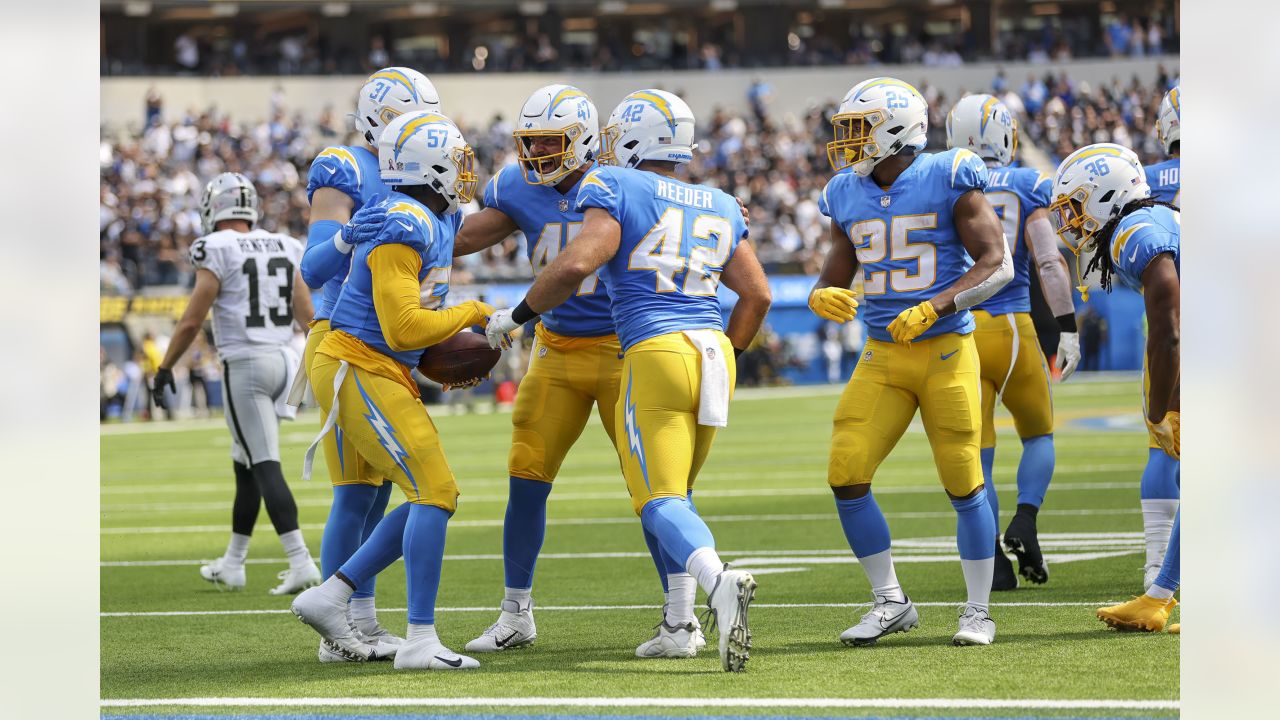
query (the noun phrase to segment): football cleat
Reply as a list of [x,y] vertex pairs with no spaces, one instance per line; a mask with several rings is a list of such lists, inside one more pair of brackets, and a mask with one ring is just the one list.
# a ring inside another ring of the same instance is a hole
[[1171,634],[1178,635],[1180,634],[1180,623],[1173,623],[1167,626],[1167,632]]
[[323,579],[318,568],[313,561],[304,566],[292,567],[280,572],[277,576],[282,582],[268,592],[273,595],[295,594],[321,583]]
[[1042,584],[1048,581],[1049,574],[1046,562],[1041,552],[1034,518],[1017,513],[1011,521],[1003,537],[1004,546],[1017,557],[1021,576],[1034,584]]
[[1161,632],[1168,621],[1171,611],[1179,603],[1173,598],[1163,600],[1143,595],[1117,605],[1100,608],[1096,611],[1096,616],[1109,626],[1118,630],[1130,631]]
[[227,563],[224,556],[200,567],[200,573],[203,579],[214,584],[220,590],[236,591],[244,589],[246,582],[244,564],[238,566]]
[[728,563],[708,595],[707,609],[703,622],[708,629],[719,627],[718,647],[723,671],[741,672],[750,656],[751,636],[748,624],[748,609],[753,599],[757,584],[752,575],[744,571],[729,569]]
[[[656,632],[652,638],[637,647],[635,653],[639,658],[694,658],[699,650],[697,640],[702,634],[697,625],[691,622],[680,625],[670,625],[664,620],[655,627]],[[705,638],[702,643],[705,647]]]
[[[696,617],[690,621],[695,628],[694,637],[696,648],[700,651],[706,647],[706,639],[699,621]],[[664,623],[668,615],[669,604],[665,602],[662,608],[662,613]]]
[[405,642],[404,638],[395,635],[382,626],[375,619],[372,624],[361,627],[360,623],[353,622],[357,636],[368,644],[379,644],[392,647],[399,647]]
[[414,641],[406,641],[395,657],[394,668],[398,670],[410,669],[425,670],[457,670],[478,668],[480,664],[477,660],[451,651],[434,638],[420,638]]
[[399,646],[386,646],[382,648],[374,647],[374,651],[367,657],[362,658],[359,653],[353,653],[343,649],[329,640],[322,638],[317,652],[319,663],[343,663],[384,661],[394,659],[395,652],[383,653],[389,647],[393,651]]
[[1019,580],[1012,563],[999,546],[998,540],[994,559],[994,570],[991,591],[1010,591],[1019,588]]
[[522,610],[518,602],[504,599],[501,604],[501,613],[499,619],[487,629],[477,638],[467,643],[465,649],[470,652],[485,653],[525,647],[533,644],[537,636],[536,627],[532,613],[532,602]]
[[958,632],[953,636],[953,644],[957,646],[978,645],[989,645],[994,641],[996,634],[996,625],[989,615],[987,610],[976,608],[966,604],[961,610]]
[[313,588],[302,592],[291,603],[290,610],[300,621],[314,629],[328,644],[320,653],[321,662],[333,662],[325,659],[325,650],[343,657],[348,663],[384,659],[395,651],[394,645],[383,648],[365,642],[359,638],[347,615],[347,604],[327,597],[318,589]]
[[861,646],[874,644],[883,636],[899,632],[905,632],[920,626],[918,613],[910,599],[904,596],[904,601],[900,602],[890,600],[882,596],[877,596],[871,610],[862,616],[857,624],[844,631],[840,636],[840,641],[847,646]]

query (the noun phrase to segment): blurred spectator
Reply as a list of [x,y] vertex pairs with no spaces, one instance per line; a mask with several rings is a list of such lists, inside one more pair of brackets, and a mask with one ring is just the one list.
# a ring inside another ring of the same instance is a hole
[[180,71],[187,74],[196,73],[199,69],[199,49],[197,41],[188,33],[183,33],[176,38],[174,45],[175,59]]

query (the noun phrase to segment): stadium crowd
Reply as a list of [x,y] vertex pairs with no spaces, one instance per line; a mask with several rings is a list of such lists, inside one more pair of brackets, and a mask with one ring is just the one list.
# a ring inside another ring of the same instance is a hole
[[[104,295],[130,294],[149,286],[189,286],[193,274],[186,258],[188,245],[200,234],[198,206],[204,183],[221,171],[243,172],[256,183],[262,200],[263,226],[305,239],[308,213],[306,177],[310,160],[325,145],[357,142],[341,113],[332,109],[313,119],[289,112],[280,97],[274,98],[269,120],[249,124],[211,110],[192,109],[171,125],[161,121],[162,97],[148,96],[142,130],[105,129],[101,138],[100,234],[101,290]],[[737,114],[718,109],[699,125],[698,156],[690,168],[691,180],[730,190],[752,209],[752,235],[767,271],[774,273],[816,273],[825,254],[826,220],[817,209],[817,197],[830,173],[825,151],[834,101],[796,115],[771,106],[768,86],[754,85],[749,94],[752,112]],[[1093,142],[1114,142],[1133,147],[1147,163],[1163,157],[1154,137],[1153,116],[1164,92],[1176,82],[1176,69],[1162,68],[1154,84],[1118,78],[1097,88],[1063,75],[1033,73],[1020,82],[998,71],[990,87],[972,91],[994,91],[1021,119],[1022,143],[1038,148],[1054,164],[1076,147]],[[455,270],[459,283],[522,280],[531,276],[520,238],[514,237],[484,253],[461,260]],[[514,157],[509,120],[497,116],[484,125],[462,128],[480,161],[482,182]],[[930,150],[945,147],[945,115],[954,100],[923,81],[919,86],[931,104]],[[479,199],[463,212],[479,210]]]

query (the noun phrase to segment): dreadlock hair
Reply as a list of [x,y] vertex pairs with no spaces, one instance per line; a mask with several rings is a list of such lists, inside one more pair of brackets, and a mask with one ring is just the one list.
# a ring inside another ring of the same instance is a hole
[[1096,250],[1085,269],[1084,276],[1089,275],[1095,269],[1099,270],[1099,279],[1100,285],[1104,291],[1111,292],[1111,279],[1114,269],[1110,249],[1112,236],[1119,222],[1126,216],[1140,209],[1155,206],[1162,206],[1170,208],[1175,211],[1180,211],[1179,207],[1171,203],[1148,197],[1129,202],[1122,208],[1120,213],[1109,220],[1100,230],[1097,235]]

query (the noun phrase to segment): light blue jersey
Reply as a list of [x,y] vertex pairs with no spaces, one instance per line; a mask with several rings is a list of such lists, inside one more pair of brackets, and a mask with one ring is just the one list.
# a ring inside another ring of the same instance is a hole
[[748,231],[735,198],[717,189],[687,183],[646,171],[601,165],[589,173],[579,183],[577,201],[579,212],[589,208],[603,208],[621,224],[621,241],[617,254],[606,263],[600,273],[612,297],[612,313],[623,351],[646,339],[674,332],[697,329],[724,329],[717,292],[720,275]]
[[1175,157],[1154,165],[1144,167],[1147,184],[1150,186],[1152,198],[1180,206],[1180,158]]
[[[970,190],[986,190],[989,174],[982,160],[969,150],[957,148],[938,154],[920,154],[886,191],[871,177],[848,172],[839,173],[828,182],[819,199],[819,210],[843,228],[854,246],[863,275],[865,300],[859,313],[866,323],[870,337],[887,342],[893,341],[886,327],[903,311],[929,299],[957,281],[973,264],[954,227],[953,204]],[[968,334],[976,327],[971,312],[964,310],[941,318],[919,338],[927,338],[946,333]]]
[[379,204],[387,206],[388,213],[380,233],[374,240],[358,245],[352,253],[351,268],[331,315],[331,327],[357,337],[367,345],[409,367],[416,367],[422,354],[422,348],[404,351],[393,351],[387,344],[374,306],[372,289],[374,280],[368,262],[369,254],[380,245],[396,243],[408,245],[420,253],[422,264],[417,278],[423,289],[423,307],[436,308],[442,304],[448,292],[455,234],[454,223],[444,221],[420,203],[404,194],[394,192]]
[[[581,182],[562,195],[554,186],[533,185],[525,181],[519,168],[511,163],[500,170],[485,187],[484,206],[496,208],[514,221],[526,237],[526,251],[535,274],[540,273],[581,230],[583,216],[576,204]],[[541,315],[541,322],[553,333],[576,337],[595,337],[615,334],[608,290],[594,273],[583,282],[574,296],[553,310]]]
[[1051,178],[1031,168],[990,168],[986,196],[1001,220],[1012,257],[1014,277],[1005,287],[976,307],[993,315],[1030,312],[1030,275],[1032,256],[1026,235],[1026,223],[1031,214],[1038,209],[1047,208],[1050,203]]
[[1114,274],[1126,285],[1141,292],[1142,286],[1142,276],[1149,264],[1160,254],[1170,253],[1180,275],[1180,213],[1164,206],[1154,206],[1136,210],[1119,221],[1112,236],[1110,251]]
[[[379,174],[378,160],[375,154],[365,147],[333,146],[321,151],[312,162],[308,175],[307,192],[308,203],[318,188],[327,187],[335,189],[349,196],[353,202],[352,215],[376,198],[387,195],[391,191],[382,181]],[[349,270],[350,260],[349,254],[338,268],[338,272],[324,281],[321,300],[315,309],[316,320],[330,318],[333,306],[342,290],[343,282]],[[319,242],[330,242],[330,238],[320,238]]]

